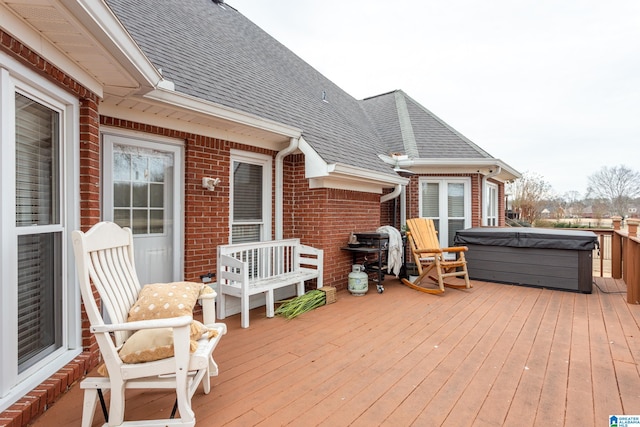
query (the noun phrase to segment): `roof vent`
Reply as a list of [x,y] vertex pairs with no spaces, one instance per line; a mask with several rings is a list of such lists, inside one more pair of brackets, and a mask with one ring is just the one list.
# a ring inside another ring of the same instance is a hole
[[322,100],[323,102],[327,102],[328,103],[327,95],[326,91],[323,90],[322,93]]

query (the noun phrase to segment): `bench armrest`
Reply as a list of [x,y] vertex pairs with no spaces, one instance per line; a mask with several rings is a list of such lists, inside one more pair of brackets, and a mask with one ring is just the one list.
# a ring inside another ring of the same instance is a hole
[[300,244],[300,263],[306,265],[311,265],[315,266],[318,271],[317,288],[323,287],[323,279],[324,251],[307,245]]

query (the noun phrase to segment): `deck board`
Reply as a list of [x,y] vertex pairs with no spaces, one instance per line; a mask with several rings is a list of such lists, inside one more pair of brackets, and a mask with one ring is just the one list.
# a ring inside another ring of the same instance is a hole
[[[436,425],[481,426],[511,425],[526,426],[604,426],[610,414],[640,415],[640,305],[627,305],[623,281],[597,277],[593,294],[588,294],[474,281],[472,290],[448,290],[442,295],[428,295],[411,289],[387,276],[384,294],[377,294],[373,285],[367,295],[356,297],[345,291],[338,292],[337,301],[289,321],[281,318],[266,319],[263,307],[252,310],[250,329],[241,329],[239,314],[225,319],[229,330],[214,353],[221,373],[212,380],[212,392],[207,396],[198,391],[192,400],[199,426],[307,426]],[[82,394],[77,384],[34,423],[33,427],[80,424]],[[126,419],[146,419],[170,409],[174,399],[168,393],[132,391]],[[102,425],[102,414],[97,414],[93,425]]]

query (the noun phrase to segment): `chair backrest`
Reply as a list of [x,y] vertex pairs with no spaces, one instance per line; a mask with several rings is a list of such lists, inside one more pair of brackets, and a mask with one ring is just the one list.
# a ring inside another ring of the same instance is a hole
[[[141,288],[136,274],[133,253],[133,239],[131,229],[123,228],[112,222],[100,222],[86,232],[76,231],[72,232],[72,238],[82,297],[89,320],[92,325],[101,325],[105,324],[101,311],[97,303],[91,284],[92,282],[100,297],[103,306],[112,323],[123,323],[127,321],[129,309],[133,306],[137,299]],[[130,332],[121,331],[115,333],[115,345],[119,346],[128,338]]]
[[[407,227],[409,231],[410,241],[412,246],[412,250],[425,249],[440,249],[440,245],[436,228],[432,219],[422,218],[415,218],[407,220]],[[428,257],[430,253],[422,253],[420,257]]]

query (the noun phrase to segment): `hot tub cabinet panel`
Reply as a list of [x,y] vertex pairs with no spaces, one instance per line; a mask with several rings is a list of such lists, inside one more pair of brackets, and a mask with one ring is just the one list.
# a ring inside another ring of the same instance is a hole
[[458,231],[454,244],[467,246],[469,250],[466,255],[470,279],[574,291],[586,293],[592,293],[592,251],[597,243],[597,237],[593,232],[565,230],[493,228],[474,228]]

